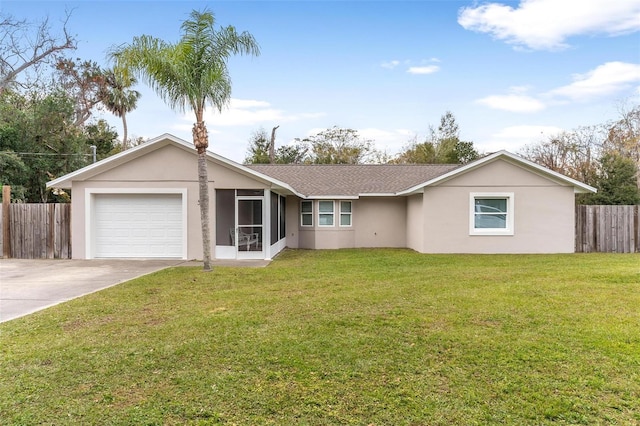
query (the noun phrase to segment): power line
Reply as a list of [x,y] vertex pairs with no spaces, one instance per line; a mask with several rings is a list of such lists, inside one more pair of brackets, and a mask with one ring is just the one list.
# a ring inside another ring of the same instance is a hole
[[79,156],[83,156],[90,157],[93,155],[92,154],[70,153],[72,154],[56,153],[44,153],[24,152],[2,151],[0,151],[0,153],[5,154],[14,154],[24,156],[59,156],[64,157]]

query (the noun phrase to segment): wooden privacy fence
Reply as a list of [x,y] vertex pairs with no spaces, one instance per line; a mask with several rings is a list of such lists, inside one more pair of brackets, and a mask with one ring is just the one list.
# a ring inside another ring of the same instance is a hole
[[639,211],[640,206],[636,205],[579,205],[576,209],[576,252],[596,252],[629,253],[640,252],[640,234]]
[[41,204],[3,203],[3,213],[0,218],[2,234],[0,244],[3,256],[7,257],[27,259],[48,258],[71,258],[71,204]]
[[[0,252],[6,257],[31,259],[40,258],[71,258],[71,204],[27,204],[3,202],[0,218]],[[576,247],[575,252],[610,252],[619,253],[640,252],[640,206],[636,205],[617,206],[613,205],[578,205],[576,209]]]

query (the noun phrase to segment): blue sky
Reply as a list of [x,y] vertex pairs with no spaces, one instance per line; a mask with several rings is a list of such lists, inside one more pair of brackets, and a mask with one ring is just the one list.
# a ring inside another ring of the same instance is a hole
[[[640,103],[640,0],[543,0],[478,2],[462,0],[366,1],[59,1],[1,0],[1,12],[36,21],[48,15],[55,30],[67,9],[72,11],[69,27],[78,40],[78,50],[71,55],[106,65],[106,52],[110,46],[130,42],[134,36],[146,34],[174,42],[180,37],[180,25],[193,9],[214,11],[218,23],[253,33],[263,51],[259,57],[235,57],[229,62],[233,86],[231,105],[221,113],[209,108],[206,121],[210,134],[210,149],[233,160],[243,161],[252,132],[262,127],[268,132],[278,124],[277,146],[336,125],[356,129],[363,137],[375,140],[376,147],[392,155],[400,151],[416,135],[420,141],[447,110],[452,111],[460,127],[462,139],[472,141],[480,151],[489,152],[504,148],[516,153],[524,144],[535,143],[555,133],[618,118],[621,105]],[[129,135],[149,138],[168,132],[191,142],[192,114],[173,113],[147,86],[138,86],[143,95],[136,110],[128,116]],[[104,112],[103,116],[121,133],[121,120]]]

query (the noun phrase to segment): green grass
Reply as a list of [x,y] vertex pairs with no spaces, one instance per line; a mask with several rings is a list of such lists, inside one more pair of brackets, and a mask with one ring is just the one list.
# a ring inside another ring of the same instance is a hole
[[208,274],[197,268],[175,268],[153,274],[0,326],[0,424],[233,424],[316,425],[585,424],[640,424],[640,255],[422,255],[406,250],[343,250],[335,251],[286,251],[266,269],[219,268]]

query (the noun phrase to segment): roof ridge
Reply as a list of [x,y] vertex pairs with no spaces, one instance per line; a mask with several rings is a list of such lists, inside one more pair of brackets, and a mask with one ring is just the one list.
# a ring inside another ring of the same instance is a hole
[[293,166],[304,166],[327,167],[377,167],[381,166],[394,167],[414,167],[437,166],[452,166],[457,167],[462,166],[462,164],[446,163],[422,163],[400,164],[381,164],[377,163],[373,164],[320,164],[312,163],[308,164],[304,163],[288,163],[282,164],[274,163],[248,163],[250,164],[242,164],[247,167],[258,166],[276,166],[280,167]]

